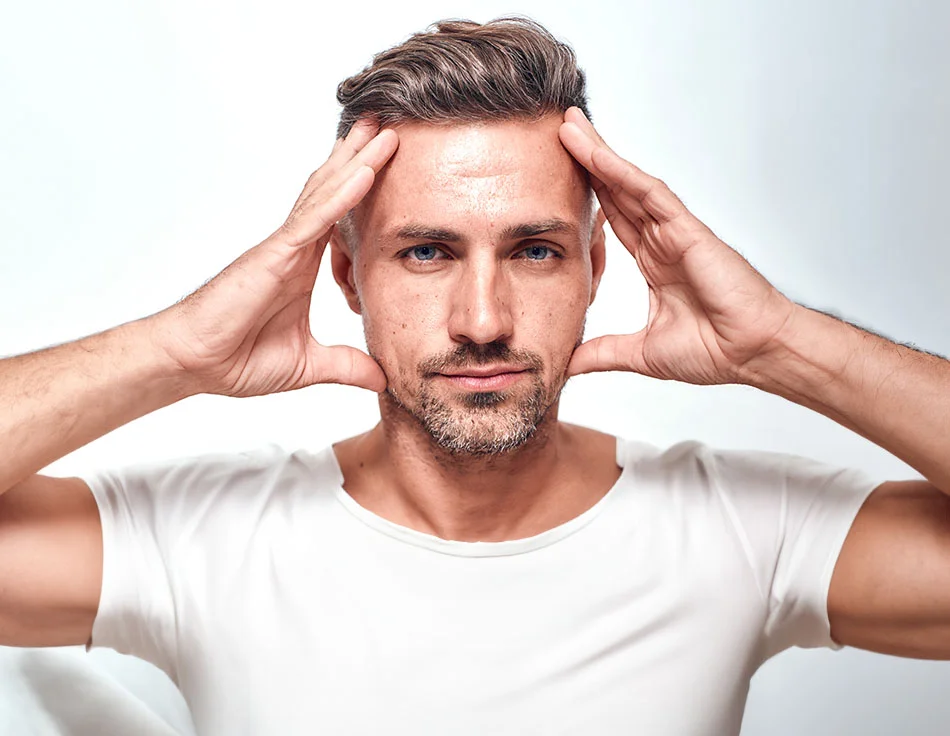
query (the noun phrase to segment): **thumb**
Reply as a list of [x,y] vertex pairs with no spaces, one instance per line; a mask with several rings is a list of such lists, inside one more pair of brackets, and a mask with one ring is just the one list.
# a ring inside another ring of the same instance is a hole
[[380,393],[387,388],[387,379],[382,369],[374,359],[364,352],[352,347],[343,345],[327,346],[321,345],[314,340],[310,344],[311,354],[318,372],[317,383],[335,383],[354,386]]
[[594,338],[582,344],[575,349],[568,367],[568,376],[601,371],[631,371],[649,375],[643,359],[643,341],[646,329],[630,335],[608,335]]

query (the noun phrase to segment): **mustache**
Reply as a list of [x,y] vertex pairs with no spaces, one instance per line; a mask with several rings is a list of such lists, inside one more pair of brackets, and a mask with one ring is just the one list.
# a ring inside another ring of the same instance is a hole
[[501,362],[526,366],[526,370],[540,371],[545,364],[540,356],[528,350],[514,349],[500,341],[482,344],[466,343],[458,345],[455,349],[428,358],[419,364],[419,370],[426,377],[440,373],[449,368],[466,368]]

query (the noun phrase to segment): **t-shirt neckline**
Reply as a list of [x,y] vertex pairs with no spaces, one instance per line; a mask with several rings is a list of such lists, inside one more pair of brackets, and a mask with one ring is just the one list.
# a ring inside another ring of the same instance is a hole
[[332,491],[339,502],[360,521],[375,530],[400,541],[447,555],[470,557],[489,557],[521,554],[548,546],[578,531],[591,522],[604,508],[618,492],[619,488],[626,484],[633,465],[626,456],[621,438],[617,437],[615,458],[622,472],[609,490],[591,507],[577,516],[550,529],[529,537],[494,542],[449,540],[398,524],[380,516],[359,504],[343,487],[344,478],[341,467],[332,446],[325,449],[335,476]]

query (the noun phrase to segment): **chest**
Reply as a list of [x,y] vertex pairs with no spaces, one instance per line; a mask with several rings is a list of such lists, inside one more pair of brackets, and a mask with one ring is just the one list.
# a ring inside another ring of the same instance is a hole
[[221,587],[203,608],[183,613],[197,645],[182,663],[182,687],[201,733],[374,733],[385,727],[388,733],[586,733],[737,734],[762,620],[761,606],[737,555],[663,543],[647,534],[616,539],[608,535],[565,540],[555,548],[510,557],[458,558],[400,544],[356,544],[300,559],[277,547],[256,556],[243,571],[243,584]]

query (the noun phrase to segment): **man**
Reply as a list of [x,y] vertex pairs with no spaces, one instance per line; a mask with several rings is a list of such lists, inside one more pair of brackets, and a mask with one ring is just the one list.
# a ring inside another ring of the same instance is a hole
[[[200,733],[553,733],[738,734],[750,676],[765,659],[790,646],[853,646],[912,657],[950,658],[950,365],[792,303],[690,213],[665,185],[612,152],[585,116],[584,80],[569,49],[529,21],[504,20],[488,24],[446,23],[376,57],[368,69],[340,85],[341,134],[328,161],[312,175],[284,225],[192,295],[164,311],[82,340],[0,362],[0,430],[6,452],[0,472],[0,644],[108,646],[148,659],[167,672],[183,692]],[[724,451],[687,441],[665,450],[557,421],[558,395],[569,375],[615,369],[697,384],[745,383],[807,406],[870,438],[929,479],[874,484],[862,473],[776,453]],[[82,479],[36,475],[48,463],[130,421],[196,393],[253,397],[325,382],[346,383],[379,392],[379,425],[318,453],[265,450],[127,467]],[[604,270],[604,218],[636,261],[651,291],[648,324],[638,333],[582,340],[584,319]],[[309,307],[316,270],[328,242],[334,274],[351,308],[363,317],[368,351],[318,345],[310,334]]]

